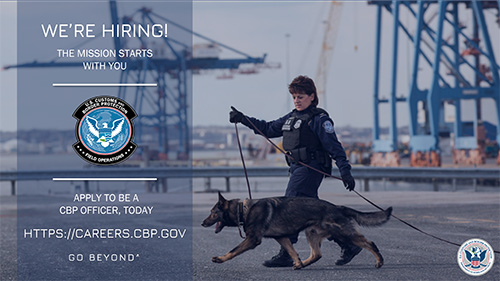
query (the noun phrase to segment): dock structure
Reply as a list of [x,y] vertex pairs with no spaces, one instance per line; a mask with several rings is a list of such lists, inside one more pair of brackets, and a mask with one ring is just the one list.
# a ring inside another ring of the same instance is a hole
[[[396,104],[402,102],[407,103],[409,112],[411,161],[412,166],[441,166],[439,136],[453,134],[454,154],[454,163],[467,162],[478,165],[485,162],[485,127],[482,120],[481,101],[486,100],[495,103],[497,122],[496,141],[500,144],[500,131],[497,126],[500,122],[500,67],[497,62],[499,46],[495,46],[498,42],[491,42],[490,32],[498,32],[500,28],[497,22],[486,21],[485,10],[499,10],[499,1],[452,1],[448,0],[428,1],[393,1],[370,1],[369,4],[377,6],[374,82],[374,121],[372,165],[381,166],[388,165],[395,166],[399,164]],[[382,98],[380,69],[382,44],[382,18],[388,14],[392,19],[391,73],[390,80],[389,98]],[[412,78],[406,96],[401,96],[398,92],[399,52],[400,34],[413,44]],[[380,131],[381,104],[389,104],[389,136],[382,139]],[[465,109],[475,112],[472,122],[462,121],[462,113]],[[446,122],[444,114],[445,108],[452,111],[453,121]],[[412,19],[411,26],[408,20],[402,21],[403,8]],[[464,108],[463,101],[473,101],[474,106],[468,109]],[[465,128],[472,125],[469,135],[465,133]]]

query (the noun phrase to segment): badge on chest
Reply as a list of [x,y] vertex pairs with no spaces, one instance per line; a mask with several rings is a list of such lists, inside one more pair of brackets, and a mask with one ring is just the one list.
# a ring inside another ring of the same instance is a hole
[[300,119],[295,117],[289,117],[285,122],[282,127],[282,131],[291,131],[292,129],[292,128],[296,130],[300,128],[303,123],[303,120]]

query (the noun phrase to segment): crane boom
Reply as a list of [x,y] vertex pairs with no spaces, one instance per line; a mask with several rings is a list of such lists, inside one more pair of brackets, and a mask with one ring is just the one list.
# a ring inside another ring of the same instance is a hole
[[318,98],[321,103],[323,108],[326,108],[326,89],[327,79],[328,73],[330,69],[332,57],[337,36],[338,32],[338,28],[340,21],[342,2],[332,1],[329,7],[328,17],[325,23],[325,30],[318,65],[316,76],[316,81]]

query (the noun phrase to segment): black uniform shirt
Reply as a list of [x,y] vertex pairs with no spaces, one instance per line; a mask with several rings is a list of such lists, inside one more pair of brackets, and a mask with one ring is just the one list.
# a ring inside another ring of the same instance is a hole
[[[325,113],[321,113],[319,114],[313,115],[311,122],[308,124],[313,132],[317,135],[324,149],[335,161],[341,175],[345,175],[350,174],[351,167],[348,161],[344,150],[336,135],[332,119]],[[252,117],[248,117],[253,124],[268,138],[274,138],[283,136],[282,128],[285,121],[297,110],[295,110],[282,117],[273,121],[268,122],[264,120],[260,120]],[[251,129],[253,129],[256,134],[259,134],[257,130],[243,117],[242,124],[243,124]],[[311,107],[304,110],[311,110]]]

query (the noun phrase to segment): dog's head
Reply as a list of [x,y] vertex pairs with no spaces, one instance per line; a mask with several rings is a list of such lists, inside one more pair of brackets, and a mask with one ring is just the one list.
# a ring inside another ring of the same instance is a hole
[[228,220],[229,215],[227,213],[229,210],[229,201],[224,198],[219,191],[218,196],[219,197],[218,201],[211,210],[211,214],[203,221],[202,226],[205,227],[209,227],[216,224],[215,233],[219,233],[225,226],[229,225],[233,225],[235,224]]

